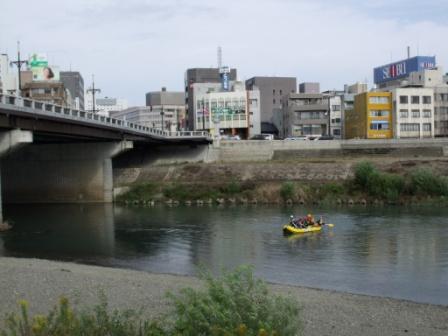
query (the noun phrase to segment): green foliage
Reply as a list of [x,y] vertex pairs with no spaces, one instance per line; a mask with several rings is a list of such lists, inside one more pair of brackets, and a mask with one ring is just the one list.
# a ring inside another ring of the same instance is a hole
[[48,315],[35,315],[31,320],[28,315],[28,304],[25,300],[20,302],[21,311],[20,315],[11,314],[5,322],[5,327],[0,333],[3,336],[80,336],[84,335],[99,336],[105,335],[116,336],[162,336],[167,335],[163,329],[154,322],[144,321],[140,320],[140,313],[132,310],[127,310],[123,312],[116,310],[109,312],[105,298],[101,298],[100,304],[89,310],[77,311],[70,306],[67,298],[63,297],[59,301],[58,305],[53,308]]
[[358,186],[362,188],[363,188],[367,187],[368,181],[370,176],[375,172],[376,172],[376,168],[369,162],[365,161],[357,164],[354,168],[354,183]]
[[233,181],[228,184],[222,187],[221,190],[224,194],[233,195],[240,193],[241,193],[243,188],[242,188],[241,184],[235,181]]
[[379,172],[370,162],[362,162],[355,166],[354,186],[366,192],[371,196],[384,198],[390,201],[396,201],[403,192],[405,187],[405,178],[399,175]]
[[418,169],[411,174],[410,179],[410,184],[409,188],[412,194],[422,194],[436,196],[448,196],[448,178],[434,174],[431,170],[427,169]]
[[166,316],[164,323],[151,321],[143,318],[142,311],[128,310],[121,312],[117,310],[110,311],[104,296],[100,296],[100,303],[91,309],[77,310],[72,308],[66,298],[62,297],[57,305],[46,315],[36,315],[30,318],[28,312],[28,302],[20,301],[20,314],[11,314],[6,320],[0,332],[0,336],[131,336],[224,335],[234,336],[279,335],[297,335],[301,328],[298,303],[293,299],[270,294],[264,282],[254,278],[251,268],[241,267],[235,271],[215,279],[208,274],[204,275],[206,290],[183,289],[178,295],[169,294],[173,306],[174,312]]
[[295,189],[295,187],[293,183],[291,182],[285,182],[281,185],[280,190],[280,195],[284,200],[291,199],[294,197]]
[[159,191],[159,187],[156,184],[152,183],[142,183],[144,184],[140,184],[132,186],[130,190],[123,195],[120,195],[118,198],[119,201],[122,201],[126,199],[129,200],[148,200],[153,198],[155,194]]
[[175,306],[175,314],[177,318],[174,327],[174,334],[187,336],[206,335],[279,335],[289,336],[296,335],[300,329],[299,310],[297,302],[290,298],[270,295],[265,283],[254,278],[251,268],[247,267],[240,267],[234,272],[225,274],[220,278],[214,278],[207,274],[203,276],[207,285],[207,290],[203,291],[189,288],[185,289],[177,296],[171,296]]
[[338,195],[343,194],[345,190],[343,185],[329,182],[329,183],[324,184],[321,189],[321,191],[324,196],[329,194],[334,195]]

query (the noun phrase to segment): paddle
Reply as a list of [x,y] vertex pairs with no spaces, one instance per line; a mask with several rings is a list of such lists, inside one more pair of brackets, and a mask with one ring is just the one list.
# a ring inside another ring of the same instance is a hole
[[334,227],[334,224],[323,224],[329,227]]

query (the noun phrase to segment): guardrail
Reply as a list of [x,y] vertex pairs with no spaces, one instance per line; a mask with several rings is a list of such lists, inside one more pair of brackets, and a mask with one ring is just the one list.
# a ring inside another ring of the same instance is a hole
[[119,119],[103,116],[90,112],[61,106],[44,102],[21,97],[0,94],[0,104],[7,105],[11,105],[17,107],[22,108],[24,112],[28,112],[32,114],[49,115],[54,117],[58,117],[62,119],[83,121],[91,124],[106,126],[122,130],[126,130],[143,135],[159,137],[170,139],[180,139],[203,138],[209,140],[213,139],[208,132],[202,131],[178,131],[174,132],[157,129]]

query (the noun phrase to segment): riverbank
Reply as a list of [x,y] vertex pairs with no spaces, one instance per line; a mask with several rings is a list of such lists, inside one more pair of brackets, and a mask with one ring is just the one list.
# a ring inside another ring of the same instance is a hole
[[153,205],[157,203],[194,205],[215,204],[288,204],[315,205],[377,205],[390,204],[419,206],[418,205],[448,206],[448,172],[445,160],[407,160],[389,161],[350,161],[344,160],[309,162],[254,163],[224,164],[188,164],[165,166],[154,166],[140,171],[132,178],[117,174],[115,182],[118,186],[115,190],[115,202],[129,204]]
[[[88,306],[98,303],[98,293],[101,289],[106,295],[111,307],[123,309],[130,308],[136,309],[142,307],[149,318],[157,316],[168,310],[165,291],[175,291],[188,286],[198,288],[201,284],[198,278],[163,274],[152,274],[144,272],[33,259],[22,259],[1,257],[0,262],[0,317],[17,308],[17,301],[24,298],[30,302],[31,313],[46,313],[57,301],[60,295],[65,295],[73,302],[78,302],[82,306]],[[407,301],[291,286],[272,285],[271,289],[276,292],[296,297],[303,309],[302,315],[305,329],[305,335],[399,335],[446,335],[448,331],[448,307],[415,303]]]

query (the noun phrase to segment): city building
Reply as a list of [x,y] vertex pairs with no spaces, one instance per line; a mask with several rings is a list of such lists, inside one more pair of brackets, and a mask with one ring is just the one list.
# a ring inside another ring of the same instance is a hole
[[395,138],[426,138],[434,137],[434,91],[432,88],[412,87],[404,87],[402,88],[397,88],[392,90],[393,104],[394,108],[393,119],[393,130]]
[[256,76],[245,81],[247,91],[256,90],[260,91],[260,107],[261,129],[261,133],[265,133],[278,135],[278,131],[277,126],[281,117],[281,100],[283,95],[297,92],[297,81],[295,77],[264,77]]
[[[152,127],[159,127],[164,129],[168,129],[172,131],[185,130],[186,128],[186,117],[185,96],[184,92],[167,91],[165,87],[162,87],[161,91],[150,92],[146,94],[146,106],[150,107],[150,115],[153,120],[154,124]],[[158,114],[158,120],[156,117]]]
[[79,72],[75,71],[60,71],[60,81],[64,84],[65,88],[69,91],[74,102],[73,106],[77,109],[81,110],[85,110],[84,99],[84,81],[82,76]]
[[184,80],[185,80],[185,101],[187,118],[187,123],[186,127],[191,130],[195,130],[195,117],[194,113],[195,109],[194,103],[196,99],[195,95],[196,95],[194,84],[207,83],[221,83],[224,91],[228,90],[232,82],[237,79],[237,70],[226,67],[220,68],[195,68],[187,69]]
[[336,94],[329,97],[330,100],[329,105],[330,111],[330,115],[329,134],[333,136],[333,137],[337,139],[341,139],[342,135],[342,107],[341,94]]
[[403,86],[402,85],[403,81],[407,80],[409,76],[412,72],[418,72],[427,69],[433,69],[436,65],[436,56],[415,56],[396,62],[384,65],[374,68],[374,82],[377,86],[378,89],[383,89]]
[[62,106],[72,107],[72,99],[70,94],[65,88],[63,83],[59,81],[29,81],[27,82],[22,82],[22,96],[35,100]]
[[125,120],[129,122],[135,123],[154,128],[166,131],[174,132],[180,130],[179,125],[182,123],[177,119],[178,115],[170,111],[164,111],[163,115],[160,110],[155,110],[150,106],[137,106],[133,107],[130,107],[120,111],[110,111],[110,117]]
[[303,93],[318,94],[320,93],[320,83],[316,82],[304,82],[299,84],[299,93]]
[[[108,97],[100,98],[95,97],[95,113],[105,116],[109,116],[111,111],[120,111],[128,108],[128,104],[127,100],[123,99],[113,98]],[[85,96],[85,111],[92,111],[94,107],[93,106],[93,97],[91,92],[88,92]]]
[[392,93],[388,92],[364,92],[355,96],[354,103],[354,109],[346,111],[344,122],[345,126],[345,139],[389,139],[393,137],[393,128]]
[[283,121],[280,136],[284,138],[300,136],[315,136],[328,135],[330,122],[329,107],[329,99],[328,95],[311,93],[290,93],[282,97],[282,111]]
[[260,94],[258,90],[247,91],[241,82],[235,82],[231,84],[229,91],[223,91],[220,84],[206,83],[196,83],[192,85],[192,89],[195,93],[194,107],[193,114],[195,117],[193,123],[195,130],[204,130],[208,131],[214,136],[234,136],[238,135],[241,139],[246,139],[256,134],[260,134]]
[[15,94],[17,90],[18,83],[17,82],[17,73],[12,70],[10,66],[10,62],[7,54],[0,54],[0,93],[9,94]]

